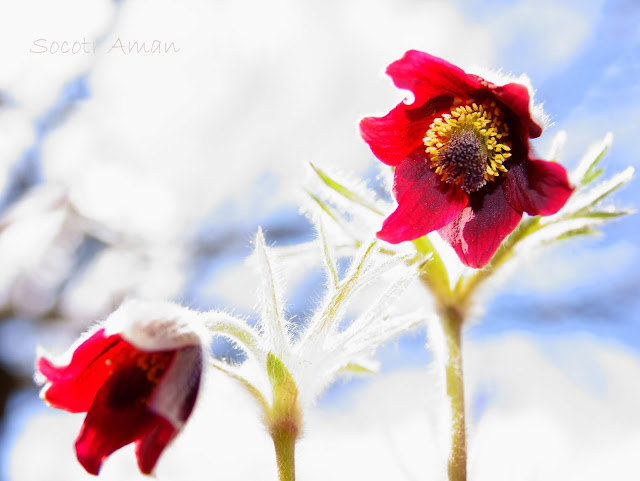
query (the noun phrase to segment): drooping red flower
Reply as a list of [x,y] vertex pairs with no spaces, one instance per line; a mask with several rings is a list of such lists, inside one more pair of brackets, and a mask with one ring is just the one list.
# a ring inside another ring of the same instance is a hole
[[75,445],[78,460],[89,473],[97,475],[104,460],[116,450],[130,443],[135,443],[139,469],[145,474],[151,473],[165,447],[173,440],[191,414],[199,388],[203,362],[203,337],[193,319],[194,312],[167,302],[150,304],[130,301],[121,306],[76,347],[72,349],[70,362],[62,366],[55,365],[48,358],[41,356],[36,360],[36,370],[46,383],[41,394],[42,398],[53,407],[73,412],[88,412]]
[[394,167],[394,193],[398,203],[397,209],[386,219],[377,235],[380,239],[393,243],[415,239],[435,230],[452,246],[463,263],[474,268],[481,268],[488,263],[505,237],[515,229],[525,212],[531,215],[550,215],[556,213],[565,203],[573,191],[563,167],[558,164],[534,158],[529,145],[529,138],[536,138],[542,134],[542,124],[534,118],[528,87],[519,83],[494,84],[429,54],[412,50],[388,66],[387,71],[397,87],[410,90],[414,96],[413,104],[400,103],[385,116],[364,118],[360,125],[362,137],[381,161]]

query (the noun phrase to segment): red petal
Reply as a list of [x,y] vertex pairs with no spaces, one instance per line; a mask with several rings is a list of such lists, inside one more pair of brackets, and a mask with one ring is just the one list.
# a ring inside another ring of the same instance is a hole
[[507,202],[502,188],[499,186],[492,191],[481,191],[470,197],[470,203],[455,220],[438,231],[442,238],[452,246],[464,264],[474,268],[482,268],[489,262],[505,237],[513,231],[518,224],[522,216],[522,212],[518,212]]
[[108,338],[104,335],[104,329],[100,329],[78,346],[74,351],[70,364],[62,367],[53,365],[48,359],[41,357],[36,360],[36,367],[48,380],[53,382],[68,379],[74,377],[77,373],[91,363],[96,358],[96,354],[103,350],[105,346],[112,343],[114,339]]
[[452,97],[458,97],[464,100],[480,87],[477,77],[468,75],[460,68],[444,60],[420,51],[410,50],[400,59],[389,65],[386,71],[391,77],[397,87],[410,90],[415,95],[415,100],[412,106],[419,107],[423,105],[430,99],[444,95]]
[[96,393],[106,380],[112,368],[106,362],[112,355],[114,348],[120,348],[127,344],[117,335],[105,337],[103,328],[95,333],[76,348],[69,364],[61,367],[53,365],[48,359],[41,357],[36,360],[36,368],[51,384],[45,388],[43,395],[44,400],[52,406],[72,412],[84,412],[88,411]]
[[104,460],[116,450],[128,444],[139,440],[156,428],[162,419],[150,412],[144,400],[149,396],[155,385],[147,379],[147,373],[138,367],[132,366],[124,369],[116,370],[97,393],[94,402],[89,410],[80,433],[76,441],[76,451],[78,459],[83,466],[89,473],[97,475]]
[[143,438],[136,443],[136,455],[140,471],[144,474],[150,474],[155,466],[161,454],[165,448],[172,440],[178,431],[167,421],[158,416],[152,430],[146,434]]
[[186,422],[194,407],[199,389],[202,370],[203,359],[202,348],[198,346],[190,346],[177,351],[170,367],[163,375],[162,379],[149,402],[149,406],[152,411],[166,419],[178,428]]
[[533,159],[525,162],[510,166],[503,184],[506,198],[515,209],[526,212],[531,215],[552,215],[562,208],[574,190],[569,182],[566,171],[562,166],[556,163]]
[[397,243],[418,238],[451,222],[467,204],[468,200],[466,195],[458,188],[452,185],[441,182],[427,164],[426,154],[421,148],[416,150],[397,167],[394,178],[394,190],[399,206],[384,222],[382,228],[376,235],[381,239],[391,243]]
[[360,125],[361,136],[369,145],[375,156],[387,165],[396,166],[403,160],[415,149],[423,144],[423,138],[433,119],[433,115],[416,120],[410,120],[407,116],[406,106],[400,103],[384,117],[368,117],[361,120]]
[[510,83],[502,86],[491,86],[491,89],[498,100],[499,100],[512,111],[527,128],[527,134],[529,138],[537,138],[542,134],[543,128],[534,121],[529,110],[530,106],[530,98],[529,91],[526,86],[516,83]]
[[[200,385],[203,359],[200,347],[184,348],[180,353],[180,358],[190,358],[193,354],[195,349],[195,356],[196,360],[188,376],[187,375],[183,375],[184,383],[183,389],[184,393],[184,398],[180,405],[179,418],[184,422],[188,419],[195,405]],[[180,360],[176,359],[176,363]]]

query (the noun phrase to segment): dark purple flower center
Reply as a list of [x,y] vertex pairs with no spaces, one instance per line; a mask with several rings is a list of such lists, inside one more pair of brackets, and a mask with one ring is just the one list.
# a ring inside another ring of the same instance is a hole
[[468,193],[478,190],[486,184],[484,176],[488,160],[488,154],[483,139],[472,130],[464,128],[452,134],[449,140],[440,152],[440,165],[444,167],[441,179],[446,182],[449,183],[462,179],[460,186],[462,190]]
[[454,109],[434,120],[424,138],[424,142],[431,166],[444,182],[456,184],[467,194],[478,190],[507,170],[503,164],[511,155],[511,145],[508,139],[508,125],[504,123],[502,113],[494,102],[475,103],[471,98],[464,105],[460,99],[456,99]]

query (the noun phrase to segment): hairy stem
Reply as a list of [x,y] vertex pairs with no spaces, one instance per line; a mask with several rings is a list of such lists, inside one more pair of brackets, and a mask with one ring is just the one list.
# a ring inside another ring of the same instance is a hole
[[295,481],[295,453],[296,433],[290,429],[284,428],[274,428],[271,432],[272,439],[275,447],[276,459],[278,470],[278,477],[279,481]]
[[457,310],[447,309],[440,314],[440,324],[442,328],[446,345],[445,371],[446,375],[446,392],[450,402],[451,420],[451,444],[448,463],[448,475],[449,481],[466,481],[467,465],[465,411],[461,341],[461,333],[463,321],[463,317]]

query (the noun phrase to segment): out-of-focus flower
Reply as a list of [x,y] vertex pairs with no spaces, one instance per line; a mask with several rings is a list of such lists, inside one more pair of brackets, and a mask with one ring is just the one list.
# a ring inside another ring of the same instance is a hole
[[0,219],[0,263],[3,267],[0,273],[0,310],[4,313],[15,314],[44,315],[55,307],[56,297],[74,265],[74,253],[84,238],[86,226],[76,212],[69,199],[67,191],[61,186],[53,184],[43,184],[32,189],[6,211]]
[[161,300],[173,298],[181,288],[185,280],[183,264],[188,252],[181,239],[169,242],[159,240],[147,241],[126,231],[118,231],[86,214],[78,201],[66,187],[52,182],[46,182],[31,188],[0,216],[0,299],[0,317],[22,316],[51,321],[63,319],[84,325],[94,319],[104,318],[126,299],[136,297]]
[[550,215],[556,213],[565,203],[573,191],[564,168],[558,164],[537,159],[531,155],[528,139],[540,136],[543,130],[541,113],[533,106],[527,86],[514,82],[498,85],[463,70],[441,59],[412,49],[386,69],[397,87],[410,90],[414,96],[413,104],[400,103],[384,117],[366,117],[360,124],[362,136],[377,157],[386,164],[395,167],[394,192],[399,206],[384,222],[377,237],[392,243],[415,239],[435,230],[453,247],[463,263],[479,269],[487,264],[505,237],[515,229],[525,212],[531,215]]
[[88,412],[75,445],[78,460],[89,473],[98,474],[104,460],[116,450],[130,443],[135,443],[139,469],[146,474],[151,473],[161,453],[181,429],[193,410],[200,384],[204,354],[203,345],[208,337],[195,312],[170,303],[146,303],[138,301],[129,301],[124,304],[69,351],[71,358],[66,364],[55,364],[44,356],[39,356],[36,362],[39,380],[46,383],[41,394],[42,398],[53,407],[73,412]]

